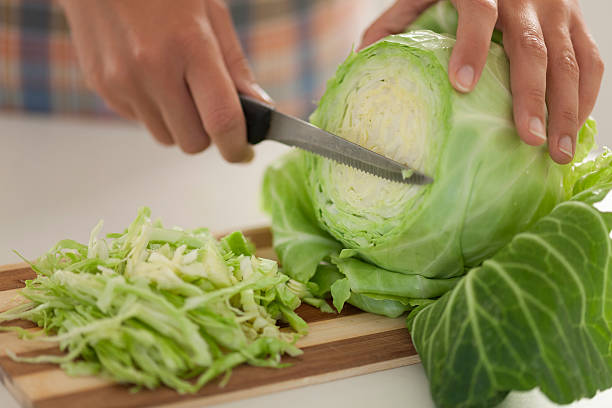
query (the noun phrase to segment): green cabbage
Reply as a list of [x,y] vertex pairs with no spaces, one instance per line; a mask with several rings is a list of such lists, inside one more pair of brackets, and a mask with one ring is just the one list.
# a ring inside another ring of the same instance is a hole
[[[285,272],[321,297],[331,295],[338,310],[346,301],[364,310],[394,317],[411,310],[407,323],[430,379],[434,401],[440,406],[486,406],[501,399],[511,389],[528,389],[538,386],[555,402],[568,402],[612,386],[611,332],[612,312],[609,225],[608,218],[593,207],[593,197],[601,198],[611,188],[612,174],[608,152],[593,161],[582,163],[594,147],[595,123],[590,118],[579,132],[575,158],[569,166],[553,163],[546,146],[532,147],[521,142],[513,122],[508,61],[501,46],[493,41],[482,76],[474,91],[465,95],[454,91],[447,79],[448,62],[455,38],[423,29],[386,38],[351,56],[340,66],[310,120],[313,124],[432,176],[435,182],[425,186],[404,185],[387,181],[303,151],[292,151],[267,170],[263,186],[263,207],[272,217],[274,243]],[[576,306],[584,312],[580,321],[571,320]],[[427,14],[420,20],[423,27],[433,28]],[[444,2],[431,12],[449,10]],[[560,253],[571,261],[555,259]]]
[[[497,252],[517,234],[551,211],[555,205],[570,198],[574,171],[572,166],[558,165],[549,158],[546,146],[532,147],[521,142],[514,126],[507,60],[501,46],[492,43],[488,60],[479,83],[471,94],[461,94],[454,91],[447,79],[447,67],[454,39],[431,31],[416,31],[389,37],[351,56],[341,65],[311,118],[313,124],[431,175],[435,181],[427,186],[405,185],[387,181],[306,152],[293,152],[267,171],[264,182],[264,208],[272,215],[275,245],[286,272],[304,283],[313,278],[321,261],[325,259],[337,265],[342,273],[349,276],[364,264],[381,277],[416,276],[396,300],[406,307],[393,306],[391,315],[410,309],[409,300],[439,296],[449,289],[466,270],[477,265]],[[589,121],[580,132],[575,161],[583,160],[594,145],[595,122]],[[352,292],[364,295],[387,295],[376,288],[351,285]]]

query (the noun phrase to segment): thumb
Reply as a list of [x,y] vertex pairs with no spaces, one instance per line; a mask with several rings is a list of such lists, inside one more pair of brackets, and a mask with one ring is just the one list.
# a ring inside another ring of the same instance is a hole
[[439,0],[398,0],[380,16],[367,28],[363,35],[361,43],[357,50],[358,51],[386,36],[403,32],[407,26],[419,16],[425,9]]

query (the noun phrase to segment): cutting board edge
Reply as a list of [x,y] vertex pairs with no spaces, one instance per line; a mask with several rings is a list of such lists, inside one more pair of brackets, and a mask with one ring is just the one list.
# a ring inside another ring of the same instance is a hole
[[192,408],[245,400],[245,399],[304,387],[362,375],[420,363],[420,359],[417,353],[414,355],[352,368],[322,374],[314,376],[291,380],[237,391],[183,401],[174,402],[160,405],[153,405],[152,408]]
[[25,268],[30,268],[29,264],[25,262],[20,262],[22,263],[18,263],[10,264],[0,265],[0,273],[9,272]]
[[0,382],[8,391],[18,404],[22,408],[34,408],[33,400],[30,399],[21,387],[15,383],[11,377],[7,374],[2,366],[0,366]]

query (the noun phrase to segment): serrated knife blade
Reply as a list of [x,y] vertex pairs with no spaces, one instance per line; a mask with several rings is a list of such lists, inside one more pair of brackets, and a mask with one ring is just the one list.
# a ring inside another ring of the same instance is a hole
[[249,143],[256,144],[264,140],[273,140],[291,146],[297,147],[385,179],[401,183],[422,185],[432,183],[432,178],[411,168],[386,157],[317,127],[300,119],[278,112],[273,107],[247,96],[239,95],[247,123],[247,131]]

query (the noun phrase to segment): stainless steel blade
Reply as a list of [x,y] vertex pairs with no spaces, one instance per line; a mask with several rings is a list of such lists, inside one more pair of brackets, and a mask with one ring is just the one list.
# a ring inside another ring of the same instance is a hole
[[318,128],[304,121],[283,114],[273,110],[270,124],[270,128],[266,138],[280,142],[287,145],[298,147],[352,167],[383,178],[389,180],[402,183],[422,185],[431,183],[433,179],[411,168],[342,138]]

